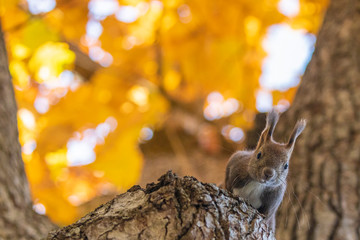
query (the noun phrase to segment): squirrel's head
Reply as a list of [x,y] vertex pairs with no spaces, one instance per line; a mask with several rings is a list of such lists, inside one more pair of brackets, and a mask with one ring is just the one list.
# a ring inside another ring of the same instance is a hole
[[277,186],[281,184],[285,184],[289,166],[289,161],[297,138],[305,128],[306,124],[306,120],[298,120],[287,143],[279,143],[273,140],[273,133],[276,125],[279,119],[279,113],[274,110],[268,113],[266,121],[266,126],[261,135],[257,146],[252,156],[248,166],[248,172],[253,179],[268,186]]

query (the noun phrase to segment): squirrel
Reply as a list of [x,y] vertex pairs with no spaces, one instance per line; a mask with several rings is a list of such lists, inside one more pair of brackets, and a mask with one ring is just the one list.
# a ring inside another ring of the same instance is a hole
[[266,125],[260,136],[256,149],[251,151],[237,151],[230,157],[226,169],[225,188],[235,195],[243,198],[261,213],[265,215],[265,220],[273,232],[275,232],[276,221],[275,218],[276,212],[283,198],[286,188],[286,179],[288,174],[289,162],[296,140],[306,126],[306,120],[302,119],[297,122],[287,143],[279,143],[273,140],[273,133],[276,125],[279,119],[279,113],[274,109],[267,114]]

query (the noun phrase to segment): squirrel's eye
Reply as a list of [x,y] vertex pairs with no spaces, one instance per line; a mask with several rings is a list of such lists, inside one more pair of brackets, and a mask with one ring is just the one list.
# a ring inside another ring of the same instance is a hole
[[257,159],[260,159],[261,157],[261,153],[260,151],[257,155]]
[[288,170],[288,164],[287,162],[284,166],[285,171],[287,168]]

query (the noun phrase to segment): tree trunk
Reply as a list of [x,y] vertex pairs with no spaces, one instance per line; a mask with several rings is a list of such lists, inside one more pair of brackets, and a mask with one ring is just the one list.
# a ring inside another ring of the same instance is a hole
[[289,180],[288,191],[277,217],[277,238],[282,239],[360,239],[360,103],[360,58],[360,1],[344,0],[332,0],[319,33],[313,57],[305,72],[302,82],[293,103],[277,130],[278,135],[285,136],[293,126],[296,119],[302,117],[308,119],[308,125],[296,146],[290,165],[291,175]]
[[15,101],[11,78],[8,68],[7,58],[3,35],[1,29],[1,21],[0,24],[0,114],[0,239],[38,239],[53,227],[45,217],[37,215],[32,209],[32,205],[29,188],[24,169],[21,153],[20,145],[18,140],[17,119],[17,109]]
[[158,184],[148,184],[145,190],[135,186],[122,195],[103,205],[74,224],[53,232],[49,234],[47,240],[74,239],[124,239],[129,240],[136,239],[265,239],[274,239],[273,234],[268,229],[262,216],[254,209],[238,198],[231,195],[226,191],[217,187],[213,184],[202,183],[191,177],[180,178],[170,172],[160,178]]

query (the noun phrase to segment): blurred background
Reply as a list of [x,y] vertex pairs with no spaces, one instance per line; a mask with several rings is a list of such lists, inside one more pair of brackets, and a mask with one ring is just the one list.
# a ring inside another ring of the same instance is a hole
[[144,185],[153,181],[170,169],[180,175],[192,175],[202,181],[218,183],[223,180],[227,159],[237,149],[244,147],[249,131],[253,129],[257,113],[269,111],[274,105],[282,112],[290,106],[303,72],[312,55],[317,34],[328,0],[229,0],[225,1],[201,0],[0,0],[0,12],[2,28],[6,39],[10,71],[12,75],[18,107],[19,136],[27,174],[31,187],[35,212],[48,215],[58,225],[69,224],[100,204],[136,184]]

